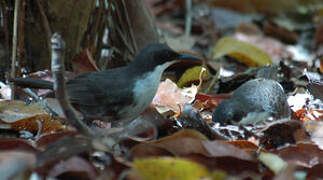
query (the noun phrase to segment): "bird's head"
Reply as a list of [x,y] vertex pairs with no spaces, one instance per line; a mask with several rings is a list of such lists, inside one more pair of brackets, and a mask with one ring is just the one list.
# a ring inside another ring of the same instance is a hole
[[164,66],[165,68],[174,63],[182,60],[186,60],[199,61],[202,63],[201,59],[197,57],[186,54],[177,53],[166,45],[160,43],[156,43],[154,44],[150,44],[141,50],[132,63],[134,65],[138,68],[144,69],[146,71],[151,71],[155,69],[156,67],[160,66]]
[[225,124],[229,124],[232,122],[238,122],[243,117],[245,113],[241,110],[244,109],[240,106],[244,106],[238,102],[228,99],[219,104],[214,111],[212,115],[212,118],[213,122],[218,122],[222,125]]

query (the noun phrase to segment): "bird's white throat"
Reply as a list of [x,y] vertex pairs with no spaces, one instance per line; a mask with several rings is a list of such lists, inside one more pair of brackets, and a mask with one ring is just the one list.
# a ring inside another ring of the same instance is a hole
[[139,80],[137,80],[135,84],[133,89],[133,93],[134,103],[130,106],[122,110],[122,112],[123,116],[127,114],[132,114],[136,116],[143,112],[150,104],[155,95],[159,85],[162,74],[167,67],[173,63],[174,62],[169,62],[164,64],[156,66],[154,70],[154,71],[146,73],[141,76]]

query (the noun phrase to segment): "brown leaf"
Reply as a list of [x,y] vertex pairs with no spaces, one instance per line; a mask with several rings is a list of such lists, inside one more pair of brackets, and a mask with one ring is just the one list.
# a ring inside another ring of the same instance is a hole
[[141,158],[155,156],[174,156],[174,155],[165,149],[161,147],[159,147],[153,144],[148,144],[145,143],[137,145],[135,147],[131,149],[131,159]]
[[240,175],[247,178],[248,177],[253,177],[260,176],[259,166],[259,162],[240,159],[235,157],[226,156],[220,157],[210,157],[204,156],[200,154],[190,154],[185,156],[183,156],[204,165],[209,169],[213,170],[217,170],[220,169],[226,171],[228,174],[233,175]]
[[323,164],[323,151],[316,145],[307,143],[299,143],[296,145],[291,145],[285,148],[276,151],[278,155],[286,161],[290,163],[293,163],[299,165],[299,166],[308,167],[310,168],[318,164]]
[[49,167],[52,167],[53,165],[61,160],[66,159],[84,152],[89,152],[90,148],[91,148],[90,143],[88,139],[79,138],[67,136],[65,136],[52,143],[42,152],[38,154],[37,159],[37,167],[39,171],[43,173],[48,171]]
[[254,158],[249,154],[245,151],[237,147],[223,141],[203,141],[201,142],[203,146],[212,157],[226,157],[224,156],[234,157],[238,159],[253,161],[255,161],[255,158]]
[[264,135],[260,140],[261,144],[265,144],[265,149],[270,149],[285,145],[286,144],[294,144],[298,142],[310,141],[306,131],[305,130],[302,123],[298,121],[288,121],[286,122],[280,122],[273,124],[264,130]]
[[201,140],[199,139],[188,137],[177,137],[179,138],[170,139],[166,141],[162,141],[154,144],[158,147],[164,148],[173,154],[177,156],[180,156],[188,154],[196,153],[199,154],[208,155],[210,154],[206,151],[201,143]]
[[25,151],[32,152],[38,152],[38,150],[33,146],[32,146],[30,141],[19,139],[7,139],[4,138],[0,139],[0,150],[4,151],[7,150]]
[[74,156],[66,160],[62,161],[61,161],[54,166],[49,172],[48,176],[53,178],[56,177],[62,177],[60,178],[66,177],[74,179],[91,179],[95,180],[97,176],[97,173],[95,169],[92,164],[82,158],[75,156]]
[[43,114],[41,115],[37,115],[16,121],[17,122],[10,123],[12,129],[16,131],[19,131],[24,130],[32,132],[36,132],[40,129],[42,134],[46,134],[51,133],[58,131],[61,131],[66,129],[66,126],[62,124],[60,120],[54,118],[54,117],[47,114]]
[[69,136],[73,137],[73,136],[78,134],[78,132],[76,131],[60,131],[58,132],[57,132],[49,134],[45,134],[40,137],[37,141],[37,146],[38,148],[42,148],[42,149],[47,147],[49,145],[53,143],[61,138],[65,136]]
[[100,71],[98,67],[97,67],[89,50],[88,49],[84,49],[79,53],[72,59],[72,64],[74,72],[74,73],[78,75],[83,74],[89,72],[95,72]]
[[210,95],[199,93],[198,92],[195,98],[195,104],[199,105],[202,108],[214,109],[216,107],[223,101],[230,98],[231,96],[231,94],[220,94]]
[[0,104],[0,119],[5,122],[8,123],[10,123],[15,122],[24,118],[26,118],[34,116],[40,114],[47,114],[47,112],[41,107],[35,104],[31,105],[26,105],[25,102],[16,100],[12,101],[1,101]]
[[256,151],[260,148],[257,145],[249,141],[245,140],[235,140],[237,141],[232,141],[228,142],[228,143],[233,145],[241,149],[242,149],[247,152],[255,152],[253,153],[258,152]]
[[283,27],[280,27],[270,23],[266,23],[264,27],[264,31],[265,35],[273,37],[278,39],[286,43],[290,44],[294,44],[296,43],[298,39],[298,35],[294,32],[287,29]]

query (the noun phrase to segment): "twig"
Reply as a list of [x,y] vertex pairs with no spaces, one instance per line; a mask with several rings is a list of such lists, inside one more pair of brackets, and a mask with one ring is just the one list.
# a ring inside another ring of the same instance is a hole
[[192,20],[192,0],[186,0],[186,15],[185,30],[185,35],[188,36],[189,36],[191,32]]
[[50,42],[52,32],[51,31],[47,17],[43,8],[41,4],[40,0],[37,0],[37,5],[39,9],[42,21],[42,23],[44,27],[46,34],[47,38],[47,42],[48,50],[49,54],[51,54],[51,40]]
[[[98,50],[96,46],[96,42],[102,40],[97,40],[97,38],[99,25],[101,24],[102,20],[103,12],[104,8],[104,4],[103,0],[100,0],[98,1],[99,5],[98,10],[95,12],[97,12],[94,18],[95,20],[95,21],[94,25],[91,26],[90,39],[89,43],[91,51],[92,54],[94,49]],[[98,36],[98,37],[102,37],[100,36]],[[99,52],[98,54],[100,54]]]
[[20,77],[21,75],[21,68],[22,62],[21,62],[23,57],[24,51],[24,28],[25,16],[26,0],[22,0],[22,3],[19,5],[22,6],[18,9],[20,9],[19,20],[19,24],[18,29],[19,27],[18,34],[19,32],[18,43],[18,49],[17,60],[18,67],[16,76]]
[[8,17],[6,7],[7,6],[6,1],[2,1],[1,5],[1,9],[3,14],[4,31],[5,37],[5,41],[6,57],[6,72],[9,72],[9,66],[10,68],[9,63],[10,54],[9,45],[9,38],[8,23],[8,19],[7,19]]
[[[125,26],[125,23],[121,23],[125,21],[122,18],[122,13],[119,11],[121,10],[120,5],[116,0],[114,3],[115,7],[116,5],[116,11],[115,9],[116,15],[117,16],[119,23],[120,21],[120,25],[116,27],[117,32],[121,38],[124,44],[127,48],[129,52],[133,55],[133,54],[137,54],[136,53],[132,46],[131,47],[131,43],[129,43],[127,38],[125,36],[126,33],[124,33],[123,34],[122,29],[125,30],[129,28],[131,28],[131,27],[128,23],[128,27]],[[122,7],[125,8],[125,6]]]
[[69,122],[79,130],[89,136],[94,137],[95,135],[94,131],[87,126],[80,118],[76,116],[74,108],[71,105],[67,99],[67,94],[65,90],[64,69],[64,64],[63,59],[65,48],[65,43],[61,36],[57,33],[56,33],[52,35],[51,40],[52,67],[51,65],[54,81],[54,87],[56,98],[57,98],[64,113]]
[[39,140],[43,127],[41,122],[39,121],[41,120],[36,120],[37,126],[38,124],[38,129],[36,135],[34,136],[34,140],[37,140],[35,141]]
[[213,88],[216,83],[219,79],[220,73],[220,68],[218,68],[216,75],[213,76],[210,83],[208,87],[205,91],[206,94],[210,93],[210,92]]
[[[18,18],[18,14],[20,1],[19,0],[15,0],[14,18],[13,30],[12,47],[12,54],[11,71],[11,78],[15,78],[16,74],[16,64],[17,46],[17,36]],[[14,99],[15,93],[15,89],[13,84],[11,84],[12,93],[11,95],[11,99]]]
[[50,115],[54,116],[58,116],[58,115],[48,104],[44,99],[40,97],[36,94],[29,88],[24,88],[23,91],[36,100],[49,114],[50,112]]
[[133,48],[134,53],[135,51],[135,55],[138,50],[137,45],[136,39],[135,41],[135,36],[133,31],[133,27],[129,18],[129,16],[128,12],[126,8],[126,5],[124,0],[122,0],[122,4],[124,12],[124,16],[125,15],[128,27],[127,29],[129,32],[130,37],[132,42]]

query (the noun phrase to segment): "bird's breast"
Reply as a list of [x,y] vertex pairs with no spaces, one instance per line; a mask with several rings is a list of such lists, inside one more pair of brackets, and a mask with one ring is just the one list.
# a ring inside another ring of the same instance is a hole
[[133,116],[134,117],[139,115],[151,104],[152,100],[154,97],[158,88],[159,83],[161,78],[162,72],[151,72],[145,74],[136,81],[132,92],[134,100],[130,105],[126,107],[121,111],[120,112],[120,116],[125,117]]

